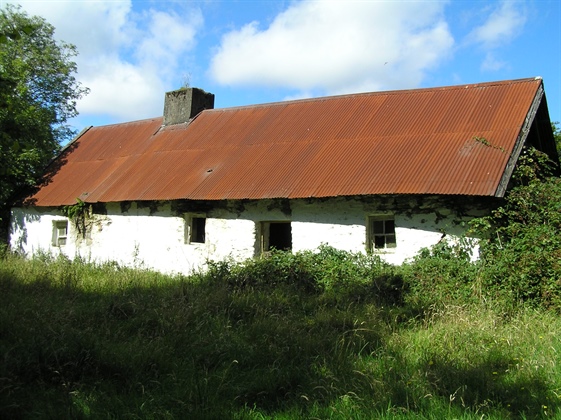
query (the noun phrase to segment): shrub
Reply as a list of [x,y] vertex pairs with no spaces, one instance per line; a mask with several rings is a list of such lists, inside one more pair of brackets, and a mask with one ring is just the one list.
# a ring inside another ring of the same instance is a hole
[[423,249],[412,261],[405,263],[402,267],[409,292],[406,298],[408,304],[422,311],[439,308],[452,304],[462,305],[468,303],[472,303],[480,297],[481,292],[478,281],[479,263],[471,261],[471,245],[467,238],[454,243],[444,240],[432,247]]
[[285,287],[294,288],[309,295],[323,293],[326,299],[346,301],[360,301],[366,299],[395,304],[401,302],[404,284],[398,268],[384,262],[378,256],[343,251],[327,246],[321,246],[316,252],[308,251],[294,253],[276,250],[261,258],[248,260],[236,264],[226,261],[208,263],[209,269],[206,275],[210,279],[226,283],[234,290],[254,289],[259,290],[269,290]]
[[496,296],[501,298],[510,306],[522,303],[556,308],[561,311],[561,236],[559,232],[561,228],[561,179],[550,176],[542,154],[535,152],[528,152],[523,158],[514,178],[519,182],[506,196],[505,204],[496,210],[491,216],[474,221],[473,225],[485,239],[481,244],[483,269],[482,274],[485,287]]
[[317,281],[326,294],[335,299],[349,299],[353,301],[368,299],[384,304],[398,304],[402,302],[405,285],[399,268],[382,261],[379,256],[371,254],[354,253],[338,250],[332,247],[322,246],[315,256],[316,264],[320,269]]
[[561,228],[561,180],[553,178],[545,182],[533,181],[526,186],[517,187],[509,194],[506,204],[495,212],[491,218],[491,223],[488,228],[489,236],[483,247],[484,275],[486,286],[508,300],[511,305],[523,302],[561,309],[561,236],[558,232]]
[[317,286],[315,279],[316,274],[313,260],[310,257],[310,253],[293,253],[282,251],[274,250],[264,257],[255,259],[248,259],[240,263],[235,263],[228,261],[208,262],[209,269],[206,276],[214,281],[220,281],[228,284],[232,289],[241,290],[249,288],[258,289],[271,289],[276,287],[287,286],[294,287],[309,292],[315,291]]

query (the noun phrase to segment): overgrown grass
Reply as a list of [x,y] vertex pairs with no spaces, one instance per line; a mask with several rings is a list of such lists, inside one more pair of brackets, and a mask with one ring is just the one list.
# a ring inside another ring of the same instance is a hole
[[414,418],[438,419],[447,418],[536,418],[561,416],[561,369],[557,362],[561,348],[561,321],[553,311],[522,306],[505,311],[503,305],[478,290],[477,281],[465,277],[465,270],[478,270],[461,259],[428,254],[404,267],[392,267],[371,256],[349,254],[324,247],[315,253],[273,253],[270,258],[236,264],[225,262],[212,263],[208,272],[188,277],[171,277],[147,271],[126,269],[113,264],[98,265],[46,257],[26,260],[7,254],[0,261],[0,412],[0,418],[141,418],[276,419],[312,418],[331,419]]

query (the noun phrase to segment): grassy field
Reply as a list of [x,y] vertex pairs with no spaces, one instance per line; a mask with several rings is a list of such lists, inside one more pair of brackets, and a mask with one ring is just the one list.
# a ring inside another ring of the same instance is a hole
[[97,265],[63,259],[41,258],[26,260],[7,254],[0,262],[0,418],[239,419],[483,419],[561,417],[561,320],[554,310],[502,304],[480,290],[476,266],[457,260],[428,257],[404,267],[390,267],[371,257],[352,255],[325,248],[316,253],[289,254],[275,253],[268,259],[248,261],[242,264],[214,263],[207,272],[188,277],[170,277],[148,271],[125,269],[115,264]]

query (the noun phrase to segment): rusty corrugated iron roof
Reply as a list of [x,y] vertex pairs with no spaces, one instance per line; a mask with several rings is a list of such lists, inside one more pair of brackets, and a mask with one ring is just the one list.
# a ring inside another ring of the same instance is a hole
[[538,78],[437,88],[367,93],[204,111],[190,123],[163,127],[161,118],[91,128],[76,139],[54,164],[52,177],[31,199],[38,206],[72,205],[79,198],[87,202],[107,202],[187,199],[202,200],[326,197],[389,194],[434,194],[488,196],[498,195],[499,184],[511,175],[505,169],[509,160],[518,158],[517,144],[524,140],[531,109],[543,95],[542,80]]

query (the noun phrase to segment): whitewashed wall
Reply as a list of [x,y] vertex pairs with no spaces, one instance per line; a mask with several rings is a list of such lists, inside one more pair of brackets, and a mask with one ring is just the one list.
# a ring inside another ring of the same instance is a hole
[[[75,227],[69,222],[68,244],[58,247],[52,245],[53,221],[66,219],[57,209],[17,208],[12,210],[11,248],[30,256],[39,252],[57,254],[61,252],[71,258],[80,256],[89,261],[112,261],[129,266],[155,269],[167,273],[188,273],[203,268],[207,260],[222,260],[228,258],[241,260],[253,257],[259,253],[259,224],[263,221],[291,221],[293,251],[312,250],[322,245],[329,245],[339,249],[355,252],[365,252],[367,236],[366,228],[368,216],[392,213],[376,204],[340,198],[320,201],[294,200],[286,208],[271,200],[246,203],[235,212],[224,206],[206,213],[206,243],[185,243],[185,218],[178,215],[169,204],[160,205],[152,214],[149,208],[139,207],[135,202],[124,212],[119,204],[108,204],[104,215],[94,215],[92,226],[86,238],[78,234]],[[413,205],[411,210],[395,213],[397,247],[380,255],[388,262],[398,264],[416,255],[421,248],[434,245],[441,239],[443,230],[450,237],[462,235],[464,229],[459,222],[470,219],[472,215],[461,218],[442,208],[431,210],[423,209],[417,214]],[[472,212],[474,216],[482,212]]]

